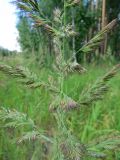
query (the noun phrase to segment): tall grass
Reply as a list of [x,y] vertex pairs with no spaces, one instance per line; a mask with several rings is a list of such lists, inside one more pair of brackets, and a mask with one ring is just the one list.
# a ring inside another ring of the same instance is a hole
[[[111,119],[111,113],[107,113],[104,105],[99,102],[105,95],[109,89],[109,81],[115,76],[119,69],[120,65],[117,65],[103,76],[95,82],[96,77],[100,76],[104,69],[102,70],[94,66],[95,70],[91,67],[91,71],[85,75],[79,75],[87,70],[77,63],[76,57],[79,52],[88,53],[92,51],[99,46],[104,37],[104,34],[108,32],[116,25],[117,21],[116,19],[110,23],[101,31],[78,51],[72,55],[72,57],[67,61],[65,57],[66,52],[67,38],[76,34],[67,23],[66,16],[67,8],[75,5],[79,3],[79,1],[64,1],[63,13],[57,8],[57,19],[58,28],[56,24],[53,26],[51,21],[44,16],[40,9],[39,3],[35,0],[33,1],[29,0],[25,1],[21,0],[19,1],[15,1],[16,5],[21,9],[27,12],[29,17],[31,17],[37,27],[43,26],[53,37],[53,41],[55,52],[57,51],[56,60],[51,70],[41,69],[39,72],[36,66],[33,73],[24,67],[0,64],[0,71],[9,76],[16,79],[16,81],[8,79],[2,75],[2,86],[4,91],[2,91],[1,99],[5,99],[1,103],[0,116],[2,128],[1,132],[2,138],[8,137],[4,140],[7,145],[7,152],[5,149],[1,150],[2,157],[7,157],[4,159],[16,159],[17,155],[21,159],[30,159],[35,160],[39,159],[56,160],[66,160],[64,159],[75,160],[101,158],[115,158],[115,154],[120,144],[120,137],[117,129],[112,128],[113,118]],[[15,137],[17,144],[11,142]],[[86,89],[84,89],[86,84],[88,82]],[[0,143],[4,146],[4,141]],[[20,82],[21,86],[16,83]],[[105,99],[109,98],[106,95]],[[14,150],[17,153],[13,153]]]
[[[86,144],[91,142],[99,137],[106,135],[110,135],[114,131],[120,129],[119,112],[119,83],[120,77],[119,75],[110,82],[111,87],[110,93],[106,94],[104,100],[93,105],[91,109],[82,108],[81,110],[69,112],[66,118],[67,124],[69,127],[69,131],[77,137],[79,141]],[[1,85],[0,90],[0,106],[11,109],[15,109],[22,113],[26,113],[28,117],[31,117],[35,122],[38,127],[42,130],[46,130],[47,134],[51,136],[55,134],[57,129],[56,123],[54,118],[52,117],[48,107],[51,102],[51,98],[50,97],[49,92],[43,90],[37,89],[38,90],[33,90],[26,88],[21,85],[16,83],[16,81],[7,77],[2,74],[0,74]],[[47,147],[43,140],[43,144],[36,141],[31,142],[27,143],[25,142],[21,144],[16,144],[16,143],[27,128],[26,129],[22,128],[17,129],[17,131],[11,128],[4,128],[6,129],[1,129],[0,133],[1,137],[0,146],[0,155],[1,159],[14,159],[12,160],[21,159],[25,160],[33,158],[34,159],[43,159],[43,157],[46,159],[51,160],[51,156],[50,158],[48,152],[49,147]],[[87,84],[92,84],[97,77],[102,75],[108,71],[111,66],[104,64],[103,66],[99,66],[90,65],[85,67],[90,71],[80,76],[78,74],[74,74],[66,79],[63,86],[64,91],[68,96],[72,97],[77,101],[79,98],[78,92],[79,94]],[[49,78],[48,73],[50,73],[50,70],[46,69],[39,71],[39,69],[33,66],[33,70],[37,73],[40,72],[40,77],[44,77],[44,80],[48,81]],[[119,154],[113,153],[115,154],[111,154],[111,158],[109,157],[110,160],[118,160]],[[11,65],[15,63],[13,58],[10,61]],[[23,65],[24,61],[20,60]]]

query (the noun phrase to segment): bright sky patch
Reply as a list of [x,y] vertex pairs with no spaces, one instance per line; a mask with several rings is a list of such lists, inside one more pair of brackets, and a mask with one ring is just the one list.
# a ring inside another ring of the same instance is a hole
[[18,35],[18,33],[16,27],[17,18],[15,13],[16,9],[15,11],[15,5],[14,7],[11,3],[10,5],[10,0],[0,0],[0,46],[10,50],[20,50],[19,47],[19,45],[17,41]]

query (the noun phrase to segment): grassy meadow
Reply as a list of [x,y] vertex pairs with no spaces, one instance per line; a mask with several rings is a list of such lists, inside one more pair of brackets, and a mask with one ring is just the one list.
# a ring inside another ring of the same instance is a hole
[[[69,126],[69,130],[83,143],[87,143],[93,141],[98,137],[112,132],[115,130],[120,130],[120,71],[109,83],[110,87],[110,91],[105,95],[103,100],[98,102],[94,104],[90,107],[84,107],[79,110],[69,112],[66,118],[67,123]],[[45,130],[48,135],[53,135],[56,130],[56,124],[55,120],[51,114],[49,110],[49,106],[52,100],[50,93],[40,88],[36,89],[37,90],[30,89],[20,84],[14,79],[10,78],[10,77],[0,73],[0,106],[11,109],[15,109],[20,112],[27,114],[27,116],[34,120],[35,124],[39,126],[40,130]],[[30,141],[27,143],[18,144],[17,141],[23,132],[24,133],[27,129],[27,127],[24,128],[22,127],[14,129],[8,128],[4,128],[1,123],[0,136],[0,160],[41,160],[41,144],[38,142]],[[87,72],[81,75],[77,74],[70,75],[64,82],[64,92],[70,96],[77,101],[83,89],[86,85],[93,84],[98,78],[102,76],[111,68],[112,68],[113,64],[103,63],[102,64],[96,65],[97,64],[83,65],[87,68]],[[24,59],[20,56],[15,56],[1,59],[2,63],[16,66],[20,65],[25,66],[29,68],[36,73],[42,80],[49,81],[49,75],[52,74],[51,70],[47,68],[40,69],[39,65],[33,63],[33,60],[29,59]],[[111,154],[111,159],[107,160],[120,160],[120,154],[115,152]],[[44,159],[51,160],[47,153],[45,146],[44,147]]]

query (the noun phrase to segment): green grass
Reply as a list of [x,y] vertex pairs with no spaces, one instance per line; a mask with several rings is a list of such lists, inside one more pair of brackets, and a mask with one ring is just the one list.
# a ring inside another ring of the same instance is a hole
[[[67,118],[67,122],[69,126],[71,132],[79,138],[83,143],[92,141],[99,136],[103,135],[112,131],[113,130],[120,130],[120,108],[119,110],[120,102],[120,71],[117,76],[110,81],[110,87],[111,85],[110,91],[105,95],[104,100],[95,104],[89,108],[83,108],[78,111],[69,112]],[[51,135],[55,130],[55,125],[56,127],[55,121],[51,115],[49,110],[49,106],[51,102],[50,93],[41,89],[32,90],[25,87],[19,84],[14,80],[9,77],[7,77],[0,73],[0,106],[12,109],[13,108],[21,112],[27,113],[27,115],[33,119],[39,128],[44,129]],[[15,143],[15,139],[19,137],[23,131],[23,127],[17,130],[5,129],[0,129],[0,160],[30,160],[34,151],[34,143],[27,143],[19,145]],[[64,91],[70,96],[74,98],[72,99],[78,100],[80,94],[85,86],[94,83],[97,78],[100,77],[109,70],[112,66],[106,64],[102,64],[97,66],[93,65],[86,66],[88,71],[84,74],[80,75],[75,74],[68,77],[65,81],[64,86]],[[48,81],[48,73],[50,73],[50,70],[46,69],[39,70],[39,66],[36,66],[31,63],[25,63],[20,56],[19,58],[5,59],[5,63],[14,64],[12,65],[21,64],[25,64],[34,71],[44,80]],[[111,160],[119,160],[119,154],[114,154]],[[34,160],[38,160],[36,157]],[[37,145],[40,146],[40,144]]]

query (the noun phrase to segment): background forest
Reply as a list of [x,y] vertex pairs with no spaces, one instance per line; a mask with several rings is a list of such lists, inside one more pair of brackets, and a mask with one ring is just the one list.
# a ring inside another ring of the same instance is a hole
[[120,101],[119,97],[120,93],[120,67],[119,63],[120,57],[120,4],[119,0],[111,1],[113,0],[16,0],[11,3],[16,6],[16,12],[18,19],[17,27],[19,34],[18,41],[22,51],[10,51],[1,47],[0,50],[0,138],[0,160],[92,160],[96,159],[103,160],[120,160],[120,117],[120,108],[119,110]]

